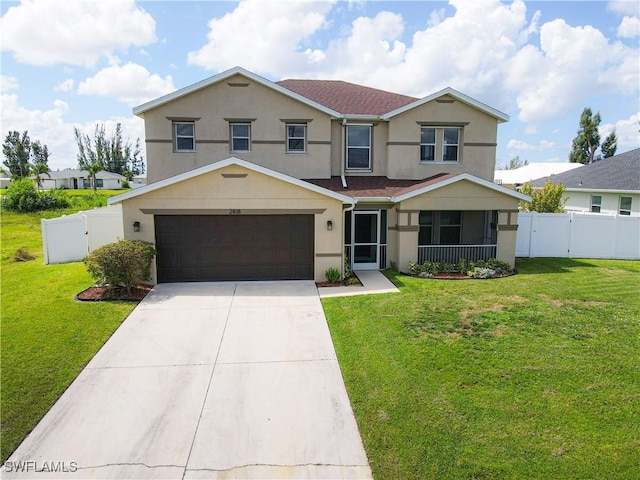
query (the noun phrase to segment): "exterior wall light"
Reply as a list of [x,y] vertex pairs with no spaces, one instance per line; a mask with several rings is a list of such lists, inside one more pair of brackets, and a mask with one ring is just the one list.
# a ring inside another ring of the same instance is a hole
[[140,232],[141,228],[141,225],[139,221],[135,221],[133,224],[133,231],[136,232]]
[[333,222],[330,220],[328,220],[327,223],[327,229],[328,231],[332,231],[333,227]]

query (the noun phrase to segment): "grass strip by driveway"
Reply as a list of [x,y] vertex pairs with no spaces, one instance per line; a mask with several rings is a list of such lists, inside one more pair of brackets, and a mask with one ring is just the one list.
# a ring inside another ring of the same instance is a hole
[[[1,240],[1,273],[0,312],[2,323],[0,332],[1,354],[1,434],[0,461],[4,461],[44,415],[134,307],[134,303],[116,302],[76,302],[74,295],[91,285],[92,281],[82,263],[43,265],[43,258],[39,214],[20,214],[3,212],[0,218]],[[13,262],[13,256],[18,247],[26,247],[37,259],[26,262]],[[47,212],[46,217],[58,216],[61,212]]]
[[328,298],[323,303],[350,398],[376,480],[441,478],[462,479],[621,479],[640,478],[640,302],[639,287],[640,261],[525,259],[518,261],[519,275],[496,280],[450,281],[419,279],[387,272],[402,294]]

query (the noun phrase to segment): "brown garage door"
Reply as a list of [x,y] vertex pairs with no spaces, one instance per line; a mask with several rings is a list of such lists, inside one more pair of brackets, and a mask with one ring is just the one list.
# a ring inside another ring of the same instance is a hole
[[158,277],[158,282],[255,280],[313,279],[314,235],[314,224],[313,215],[241,215],[231,216],[209,215],[156,215],[155,219]]

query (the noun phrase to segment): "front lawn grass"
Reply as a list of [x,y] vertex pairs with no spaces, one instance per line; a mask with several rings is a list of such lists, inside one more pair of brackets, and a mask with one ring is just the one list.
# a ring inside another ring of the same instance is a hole
[[[55,265],[44,265],[40,227],[41,214],[22,214],[3,212],[0,218],[1,240],[1,290],[0,294],[2,327],[0,332],[1,352],[1,432],[0,461],[4,462],[22,440],[33,428],[135,306],[128,302],[79,302],[74,300],[75,295],[91,285],[92,281],[81,262]],[[18,247],[26,247],[37,259],[26,262],[14,262],[13,257]],[[45,212],[48,218],[74,212],[70,210],[62,212]]]
[[518,275],[502,279],[455,281],[419,279],[387,271],[387,275],[401,290],[400,294],[331,298],[322,300],[348,391],[375,479],[640,479],[640,262],[566,259],[524,259],[517,262]]

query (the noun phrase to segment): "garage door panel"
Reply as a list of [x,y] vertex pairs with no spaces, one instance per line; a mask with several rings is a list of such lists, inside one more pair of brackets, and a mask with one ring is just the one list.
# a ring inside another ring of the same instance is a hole
[[183,281],[313,279],[313,264],[314,224],[312,215],[217,216],[213,215],[186,215],[182,216],[156,216],[156,238],[158,277],[159,282]]

